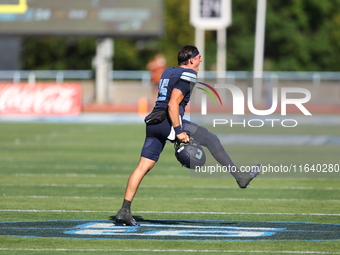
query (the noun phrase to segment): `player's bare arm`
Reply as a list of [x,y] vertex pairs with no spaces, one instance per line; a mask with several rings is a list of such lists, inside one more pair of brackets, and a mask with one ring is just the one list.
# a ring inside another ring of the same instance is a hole
[[[179,108],[180,108],[179,105],[183,99],[184,97],[183,92],[178,89],[174,88],[171,95],[170,100],[168,104],[168,113],[171,120],[172,124],[174,128],[177,127],[181,126]],[[182,142],[189,142],[189,137],[186,132],[182,132],[178,134],[176,134],[178,139]]]

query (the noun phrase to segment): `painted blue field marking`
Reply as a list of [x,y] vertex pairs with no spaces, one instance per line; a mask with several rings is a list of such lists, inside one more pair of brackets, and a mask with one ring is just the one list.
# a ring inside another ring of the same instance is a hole
[[340,224],[318,223],[285,222],[241,221],[181,220],[149,220],[139,219],[141,226],[137,227],[128,227],[120,225],[116,225],[113,221],[107,220],[81,220],[59,221],[34,221],[12,222],[0,222],[0,236],[32,237],[37,238],[57,238],[80,239],[143,240],[160,240],[181,241],[185,240],[198,241],[263,241],[284,240],[327,241],[325,240],[340,241]]
[[[238,227],[218,226],[211,226],[191,225],[171,225],[172,228],[199,228],[204,229],[208,228],[225,229],[234,229],[255,230],[259,230],[263,231],[267,230],[270,231],[274,231],[285,230],[285,228],[273,228],[253,227]],[[115,229],[120,227],[115,225],[111,223],[88,223],[86,224],[80,225],[75,228],[105,228],[109,229],[111,228]],[[160,227],[164,228],[165,227],[169,227],[169,225],[163,224],[144,224],[144,223],[140,226],[147,227]],[[126,228],[127,227],[123,226],[121,227]]]

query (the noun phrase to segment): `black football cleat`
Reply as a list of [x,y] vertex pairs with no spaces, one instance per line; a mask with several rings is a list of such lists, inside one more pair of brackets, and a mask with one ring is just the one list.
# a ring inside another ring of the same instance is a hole
[[250,181],[260,174],[260,170],[262,165],[260,164],[258,164],[249,171],[244,174],[246,175],[241,178],[236,179],[237,183],[238,183],[239,187],[244,189],[245,188],[249,185]]
[[129,210],[121,208],[117,213],[115,219],[116,223],[125,224],[127,226],[140,226],[140,224],[136,222],[136,221],[132,216]]

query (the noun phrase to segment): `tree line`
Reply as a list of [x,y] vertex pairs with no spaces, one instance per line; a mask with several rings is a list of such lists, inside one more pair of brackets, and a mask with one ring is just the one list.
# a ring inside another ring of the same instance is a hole
[[[340,53],[340,0],[267,0],[264,71],[340,71],[340,63],[339,59]],[[115,70],[145,70],[147,62],[157,53],[163,53],[166,57],[168,66],[177,66],[177,52],[183,45],[194,44],[195,32],[189,22],[190,0],[164,0],[164,17],[165,27],[163,36],[156,38],[114,38],[114,49],[113,66]],[[21,69],[26,70],[88,70],[93,68],[91,59],[95,56],[96,38],[92,37],[24,37],[22,45],[22,52]],[[254,44],[255,40],[256,0],[232,0],[232,24],[227,30],[227,70],[244,70],[253,71]],[[205,31],[205,70],[214,70],[216,66],[216,31]]]

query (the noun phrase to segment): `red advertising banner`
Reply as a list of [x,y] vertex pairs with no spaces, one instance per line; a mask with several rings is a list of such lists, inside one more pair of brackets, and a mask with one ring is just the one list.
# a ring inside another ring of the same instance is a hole
[[21,83],[19,84],[0,84],[0,115],[35,115],[39,116],[56,115],[60,116],[65,115],[78,115],[81,111],[81,86],[78,84],[69,84],[41,83],[33,84]]

